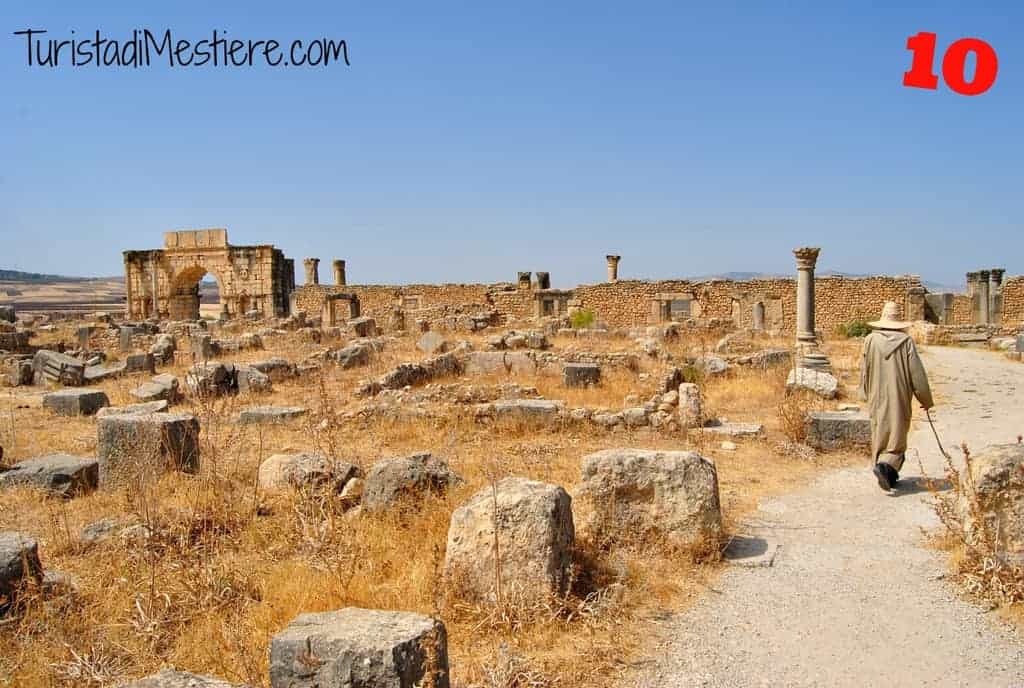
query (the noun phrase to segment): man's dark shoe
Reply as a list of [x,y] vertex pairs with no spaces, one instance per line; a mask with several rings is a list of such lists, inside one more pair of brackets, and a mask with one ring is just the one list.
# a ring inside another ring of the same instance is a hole
[[889,491],[892,489],[892,485],[890,481],[889,473],[885,469],[892,469],[885,464],[876,463],[873,468],[873,472],[878,482],[880,488],[885,491]]
[[887,464],[882,464],[883,468],[887,472],[890,484],[892,489],[897,489],[898,485],[899,478],[899,474],[897,470]]

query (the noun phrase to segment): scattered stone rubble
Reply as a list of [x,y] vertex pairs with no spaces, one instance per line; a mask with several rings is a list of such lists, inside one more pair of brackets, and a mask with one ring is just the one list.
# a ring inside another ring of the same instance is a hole
[[[971,476],[981,518],[994,538],[999,555],[1012,565],[1024,566],[1024,445],[1019,442],[1012,444],[991,445],[973,456],[970,464]],[[976,521],[965,492],[960,499],[959,508],[967,530],[966,535],[972,541],[981,538],[983,523]]]
[[428,495],[443,495],[452,487],[462,482],[461,477],[451,470],[444,459],[438,458],[429,453],[421,453],[413,455],[383,460],[373,465],[366,476],[362,496],[362,508],[367,513],[380,512],[399,506],[413,506]]
[[270,684],[272,688],[410,688],[417,686],[450,687],[446,632],[443,623],[415,613],[346,608],[337,611],[301,614],[270,640]]
[[97,460],[63,454],[53,454],[22,461],[9,468],[0,468],[0,489],[26,485],[39,488],[52,495],[67,498],[88,494],[97,488],[99,477]]
[[712,549],[717,546],[722,530],[722,523],[717,474],[714,463],[694,452],[645,450],[641,449],[609,449],[585,456],[583,460],[580,494],[592,504],[592,515],[585,527],[603,542],[635,538],[667,538],[679,546]]
[[[523,478],[506,478],[480,492],[453,513],[448,534],[444,572],[446,578],[462,598],[493,603],[496,599],[496,569],[502,581],[504,599],[525,603],[544,603],[552,596],[564,595],[568,589],[575,534],[570,495],[561,487]],[[496,562],[495,541],[501,554]]]

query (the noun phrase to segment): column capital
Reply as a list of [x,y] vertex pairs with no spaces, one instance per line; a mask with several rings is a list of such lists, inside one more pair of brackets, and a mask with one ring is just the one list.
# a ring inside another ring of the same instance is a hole
[[984,282],[988,282],[990,275],[990,270],[981,270],[977,273],[979,281]]
[[606,255],[606,259],[609,264],[619,263],[618,262],[621,258],[621,256],[617,255]]
[[968,284],[976,282],[979,280],[980,273],[976,271],[966,272],[966,280]]
[[991,268],[990,271],[990,276],[992,281],[998,284],[1001,284],[1003,277],[1005,273],[1005,269],[1001,268]]
[[798,270],[809,270],[814,269],[821,249],[818,247],[801,247],[793,250],[793,253],[796,258]]

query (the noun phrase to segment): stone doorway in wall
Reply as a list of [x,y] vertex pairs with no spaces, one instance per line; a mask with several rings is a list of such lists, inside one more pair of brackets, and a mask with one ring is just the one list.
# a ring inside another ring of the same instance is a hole
[[216,319],[220,317],[224,309],[221,293],[221,282],[218,276],[201,265],[195,265],[182,270],[173,278],[171,299],[168,307],[170,320],[181,320]]

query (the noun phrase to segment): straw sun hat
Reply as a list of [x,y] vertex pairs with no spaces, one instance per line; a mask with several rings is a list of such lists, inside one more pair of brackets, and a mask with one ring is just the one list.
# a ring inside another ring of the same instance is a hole
[[883,306],[881,317],[879,320],[868,323],[871,327],[876,329],[899,330],[905,329],[909,327],[910,323],[900,320],[901,314],[901,308],[896,302],[888,301]]

